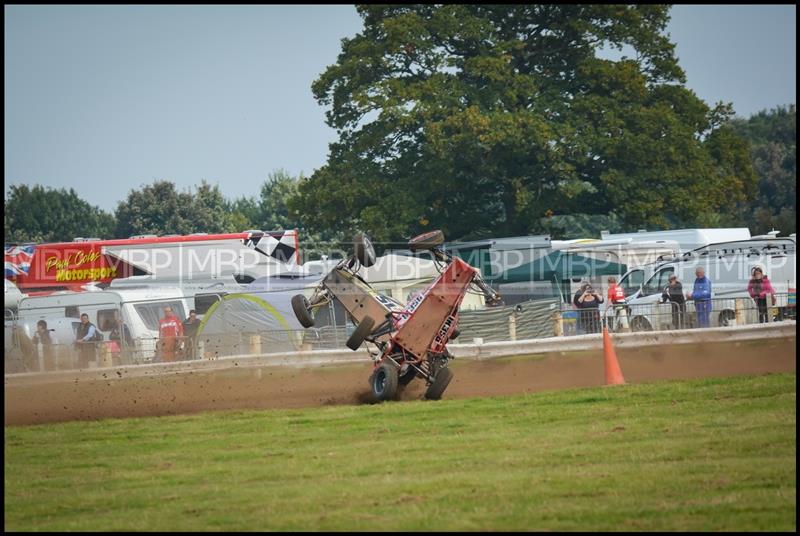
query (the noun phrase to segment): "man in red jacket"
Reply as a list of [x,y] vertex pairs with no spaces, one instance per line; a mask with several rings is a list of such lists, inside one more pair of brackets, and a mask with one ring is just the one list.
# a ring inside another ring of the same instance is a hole
[[176,353],[181,343],[183,335],[183,327],[182,323],[173,313],[170,306],[164,308],[164,316],[159,322],[159,348],[162,361],[170,362],[175,360]]

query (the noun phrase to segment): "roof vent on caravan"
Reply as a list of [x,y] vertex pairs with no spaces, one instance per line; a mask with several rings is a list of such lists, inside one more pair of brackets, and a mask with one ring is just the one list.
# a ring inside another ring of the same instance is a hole
[[96,241],[100,241],[101,239],[97,237],[75,237],[72,242],[85,242]]
[[157,234],[143,234],[141,235],[135,235],[130,237],[130,239],[142,239],[157,238]]
[[637,232],[640,233],[645,233],[648,231],[645,229],[638,229]]
[[610,231],[608,230],[601,230],[600,234],[602,239],[603,238],[604,238],[610,234]]

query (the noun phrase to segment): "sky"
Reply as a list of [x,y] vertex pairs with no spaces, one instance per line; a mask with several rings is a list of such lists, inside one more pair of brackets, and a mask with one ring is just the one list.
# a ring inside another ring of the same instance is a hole
[[[203,179],[218,186],[227,199],[256,195],[271,172],[282,169],[293,175],[310,175],[326,161],[329,143],[335,140],[335,131],[325,124],[325,107],[318,105],[311,94],[311,83],[338,58],[342,38],[354,36],[363,26],[353,5],[245,5],[5,6],[4,11],[4,161],[5,195],[10,184],[42,185],[53,188],[74,188],[81,198],[110,212],[133,190],[158,180],[172,180],[182,192],[198,186]],[[761,110],[796,103],[796,5],[675,5],[667,28],[687,77],[687,86],[707,103],[732,102],[737,116],[747,117]]]

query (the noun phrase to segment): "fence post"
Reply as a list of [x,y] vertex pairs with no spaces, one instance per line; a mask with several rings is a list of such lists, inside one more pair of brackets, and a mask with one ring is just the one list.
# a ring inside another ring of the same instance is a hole
[[516,314],[512,313],[508,318],[509,328],[509,336],[511,341],[516,341]]
[[251,335],[249,340],[250,344],[250,355],[256,355],[261,354],[261,336],[257,334],[255,335]]
[[563,319],[560,308],[559,310],[554,311],[553,315],[554,329],[554,335],[558,337],[564,335],[563,328]]
[[737,326],[745,325],[744,316],[744,310],[743,301],[740,297],[735,300],[734,312],[735,314],[735,321]]

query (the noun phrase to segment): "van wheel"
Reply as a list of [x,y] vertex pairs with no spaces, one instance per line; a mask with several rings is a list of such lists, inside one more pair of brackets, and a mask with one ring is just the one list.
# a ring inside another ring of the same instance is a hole
[[637,316],[632,319],[630,323],[631,331],[635,332],[648,331],[652,331],[653,329],[651,323],[646,318],[641,316]]
[[371,332],[375,322],[373,318],[366,316],[362,320],[346,342],[346,346],[352,350],[357,350]]
[[307,298],[303,294],[298,294],[292,297],[291,302],[292,308],[298,321],[305,329],[313,326],[315,322],[310,309],[310,304]]
[[731,310],[724,310],[720,312],[718,319],[719,325],[725,327],[737,324],[736,323],[735,316],[735,312]]

